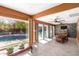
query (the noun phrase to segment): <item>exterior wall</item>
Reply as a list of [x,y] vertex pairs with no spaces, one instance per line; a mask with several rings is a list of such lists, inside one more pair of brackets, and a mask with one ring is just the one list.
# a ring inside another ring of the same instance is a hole
[[[76,28],[76,26],[77,28],[76,23],[71,23],[73,24],[66,24],[67,28],[68,26],[68,31],[69,37],[76,38],[77,33]],[[61,26],[63,25],[59,25],[57,26],[56,27],[56,33],[64,31],[62,30],[61,31]],[[67,30],[63,30],[65,31]]]
[[57,25],[56,28],[56,33],[65,32],[67,32],[67,29],[63,30],[62,28],[61,30],[61,26],[68,26],[64,24],[60,25]]

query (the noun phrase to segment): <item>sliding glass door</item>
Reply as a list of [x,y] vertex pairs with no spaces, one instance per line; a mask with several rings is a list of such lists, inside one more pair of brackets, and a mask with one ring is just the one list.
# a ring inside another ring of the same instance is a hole
[[42,40],[43,42],[43,40],[48,41],[51,39],[53,39],[53,26],[45,24],[38,24],[38,30],[37,28],[38,34],[38,41]]
[[53,36],[53,26],[50,26],[50,37],[52,40]]
[[42,40],[43,38],[43,24],[38,24],[38,30],[37,28],[38,34],[38,40]]
[[48,25],[44,25],[44,35],[45,37],[43,38],[48,39],[49,33],[48,34],[49,28],[48,30]]

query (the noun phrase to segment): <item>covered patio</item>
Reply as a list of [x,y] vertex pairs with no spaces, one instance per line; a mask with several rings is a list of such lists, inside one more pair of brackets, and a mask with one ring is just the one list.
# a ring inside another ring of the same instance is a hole
[[[26,3],[24,4],[19,3],[21,4],[17,3],[19,4],[13,3],[8,4],[6,3],[2,3],[0,6],[0,17],[2,17],[2,19],[13,20],[17,21],[21,21],[25,23],[26,24],[24,24],[27,29],[23,30],[22,28],[20,29],[24,31],[25,32],[19,31],[19,34],[23,34],[27,33],[27,38],[23,38],[26,39],[24,44],[24,48],[23,49],[19,49],[18,47],[20,43],[23,43],[22,40],[17,40],[14,42],[15,41],[9,42],[8,43],[10,44],[4,43],[4,45],[0,47],[0,56],[7,56],[7,50],[6,49],[7,46],[13,46],[16,48],[12,51],[14,52],[10,54],[8,54],[10,56],[73,56],[71,55],[75,56],[79,56],[79,50],[78,52],[79,47],[78,46],[79,42],[78,31],[78,26],[79,12],[78,14],[79,10],[79,3],[57,3],[45,4],[41,3],[37,4],[29,4],[31,3],[27,4]],[[17,25],[15,22],[16,26],[15,24],[15,29],[19,27]],[[10,36],[14,34],[17,34],[17,33],[12,32],[14,33],[8,35]],[[23,24],[22,22],[21,24]],[[0,39],[1,41],[1,37]],[[13,39],[12,37],[11,39]],[[20,22],[19,23],[20,25]],[[28,31],[25,31],[26,30]],[[17,35],[14,35],[15,36]]]

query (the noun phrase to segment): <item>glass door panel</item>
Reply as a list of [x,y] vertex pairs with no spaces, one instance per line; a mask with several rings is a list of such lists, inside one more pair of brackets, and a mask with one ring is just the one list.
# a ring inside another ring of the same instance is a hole
[[38,24],[38,40],[42,40],[43,38],[43,24]]

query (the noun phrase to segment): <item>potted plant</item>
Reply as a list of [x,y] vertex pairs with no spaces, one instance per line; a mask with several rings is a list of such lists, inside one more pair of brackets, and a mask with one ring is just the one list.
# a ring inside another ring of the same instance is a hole
[[20,44],[19,49],[24,49],[25,41],[22,41]]
[[8,55],[12,53],[13,53],[14,47],[15,46],[9,46],[6,48],[7,52]]

